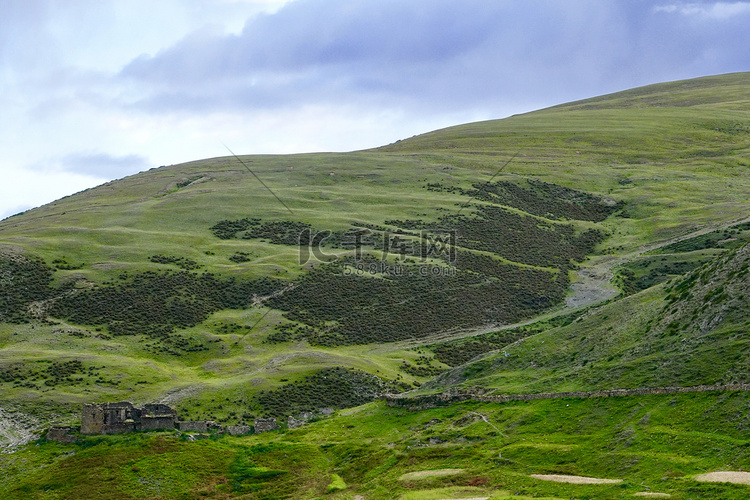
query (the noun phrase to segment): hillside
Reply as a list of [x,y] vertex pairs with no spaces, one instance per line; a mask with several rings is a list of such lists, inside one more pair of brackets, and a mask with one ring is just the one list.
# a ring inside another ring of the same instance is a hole
[[[169,402],[184,419],[210,419],[225,424],[252,424],[253,418],[359,406],[385,391],[410,396],[477,387],[499,394],[750,382],[746,333],[749,248],[750,72],[648,86],[503,119],[451,127],[375,149],[348,153],[227,157],[154,168],[0,221],[0,438],[10,443],[49,423],[76,423],[83,401]],[[673,493],[713,491],[679,479],[722,465],[750,467],[744,454],[746,423],[715,412],[699,421],[686,416],[669,438],[663,429],[673,400],[689,415],[708,414],[713,406],[736,412],[747,395],[707,394],[657,397],[603,402],[575,401],[576,421],[559,420],[560,402],[528,402],[509,405],[472,403],[415,414],[378,403],[319,422],[305,430],[187,444],[172,435],[87,439],[69,459],[66,446],[43,442],[0,460],[0,471],[27,482],[0,487],[21,499],[63,487],[65,468],[91,464],[112,445],[118,458],[109,472],[124,499],[145,495],[181,498],[184,490],[208,498],[302,496],[299,484],[312,483],[309,498],[323,496],[334,472],[352,487],[336,499],[361,490],[373,498],[412,498],[399,476],[415,469],[454,467],[473,471],[452,480],[427,482],[430,487],[470,487],[498,498],[514,492],[568,498],[589,490],[537,484],[527,478],[530,473],[627,474],[656,488],[663,473]],[[138,469],[152,472],[176,457],[192,472],[183,479],[161,477],[162,493],[137,486]],[[675,451],[649,444],[654,438],[679,439],[684,462],[674,460]],[[72,482],[99,492],[100,479],[82,474]],[[708,450],[716,439],[733,445],[720,460]],[[323,475],[325,484],[302,473],[300,462]],[[354,428],[366,429],[367,441],[352,443]],[[187,457],[192,453],[206,464],[206,474]],[[696,435],[704,424],[722,436]],[[542,436],[562,428],[557,444]],[[620,486],[610,486],[604,498],[617,498]],[[57,459],[63,469],[40,466]],[[623,488],[636,493],[635,478]],[[22,463],[35,464],[27,477]]]
[[746,296],[750,286],[747,275],[750,267],[750,247],[745,245],[733,250],[686,274],[644,291],[588,312],[578,317],[571,324],[549,330],[503,347],[501,351],[461,366],[440,376],[424,386],[425,391],[453,386],[486,387],[505,393],[557,392],[578,390],[749,383],[747,321],[750,313]]

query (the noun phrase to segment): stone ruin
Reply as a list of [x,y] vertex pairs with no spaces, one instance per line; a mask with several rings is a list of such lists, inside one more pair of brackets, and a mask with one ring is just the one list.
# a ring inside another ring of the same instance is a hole
[[118,403],[83,404],[81,418],[81,434],[115,434],[139,431],[175,428],[177,418],[175,410],[164,404],[147,404],[139,409],[129,402],[116,402]]
[[77,442],[77,438],[69,433],[73,431],[73,428],[69,427],[64,427],[54,426],[50,427],[45,437],[49,441],[54,441],[62,443],[71,444]]
[[[248,434],[253,431],[253,427],[241,425],[225,427],[213,421],[178,421],[175,410],[164,404],[147,404],[140,408],[129,402],[117,402],[115,403],[103,403],[83,404],[81,416],[81,434],[116,434],[140,431],[163,429],[176,429],[182,432],[189,432],[206,433],[212,431],[229,434],[234,436]],[[255,420],[255,432],[260,433],[279,428],[275,418],[260,418]],[[60,428],[54,428],[50,430],[54,440],[63,442],[65,432]]]
[[[213,421],[178,421],[176,411],[166,404],[146,404],[142,407],[136,407],[131,402],[125,402],[83,404],[81,416],[81,434],[114,434],[163,429],[176,429],[183,432],[206,433],[212,431],[220,433],[227,433],[234,436],[252,433],[262,433],[281,428],[275,417],[254,419],[254,428],[247,425],[223,426]],[[48,434],[48,439],[63,442],[74,442],[75,438],[69,435],[71,428],[53,427]],[[310,412],[301,412],[298,419],[289,415],[288,428],[294,429],[306,424],[315,416]],[[320,414],[327,415],[334,411],[323,409]]]
[[276,418],[272,417],[270,418],[259,418],[255,419],[254,423],[255,433],[259,433],[268,432],[279,428]]

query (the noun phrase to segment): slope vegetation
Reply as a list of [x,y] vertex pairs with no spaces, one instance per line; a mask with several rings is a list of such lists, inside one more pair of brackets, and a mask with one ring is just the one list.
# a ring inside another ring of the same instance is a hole
[[[226,423],[250,423],[255,416],[302,410],[290,397],[310,406],[344,407],[362,403],[357,392],[400,391],[419,387],[439,373],[497,348],[506,350],[461,368],[428,385],[431,391],[461,383],[515,391],[745,380],[741,357],[732,365],[728,358],[745,351],[741,331],[740,270],[733,277],[700,267],[719,255],[729,266],[744,259],[744,251],[724,255],[745,241],[744,225],[690,248],[672,248],[663,244],[695,231],[727,226],[747,216],[750,156],[750,75],[745,73],[652,86],[494,121],[452,127],[371,150],[348,153],[217,158],[157,168],[85,191],[0,222],[0,386],[5,397],[41,417],[54,413],[42,405],[53,403],[58,420],[75,421],[76,404],[93,400],[170,401],[187,418],[211,418]],[[588,313],[574,308],[612,294],[593,294],[586,300],[565,300],[572,286],[593,269],[606,278],[612,270],[627,297]],[[330,397],[313,397],[315,382],[334,377]],[[662,244],[660,253],[643,253]],[[264,180],[267,190],[246,168]]]

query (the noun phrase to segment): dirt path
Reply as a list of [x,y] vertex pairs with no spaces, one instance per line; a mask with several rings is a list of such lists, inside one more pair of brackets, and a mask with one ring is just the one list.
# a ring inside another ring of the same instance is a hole
[[511,329],[550,319],[600,304],[617,296],[620,292],[611,282],[615,268],[637,258],[650,251],[675,243],[750,221],[750,216],[708,226],[684,235],[644,245],[636,250],[622,256],[598,256],[585,264],[577,273],[578,280],[571,284],[570,294],[565,301],[565,305],[558,309],[514,324],[502,325],[491,324],[473,328],[440,332],[418,339],[382,344],[373,346],[373,352],[383,353],[419,347],[452,340],[477,336],[492,332]]
[[41,424],[35,419],[26,414],[8,409],[0,407],[0,453],[8,453],[13,451],[17,448],[37,438],[42,428]]

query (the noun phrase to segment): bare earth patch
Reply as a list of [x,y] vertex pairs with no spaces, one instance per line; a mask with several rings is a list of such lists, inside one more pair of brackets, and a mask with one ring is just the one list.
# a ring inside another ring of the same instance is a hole
[[657,498],[671,498],[671,494],[652,492],[639,492],[634,494],[634,496],[640,497]]
[[529,477],[547,481],[560,482],[574,484],[617,484],[622,482],[622,479],[605,479],[581,476],[561,475],[546,475],[534,474]]
[[433,470],[418,471],[404,474],[398,478],[403,481],[407,480],[414,480],[437,477],[443,477],[458,474],[464,471],[464,469],[437,469]]
[[37,438],[40,430],[41,432],[41,424],[32,417],[23,413],[1,408],[0,406],[0,453],[5,453],[12,452],[17,448]]
[[708,473],[695,476],[694,479],[701,482],[724,482],[738,484],[750,485],[750,472],[734,471],[718,471],[716,472]]

